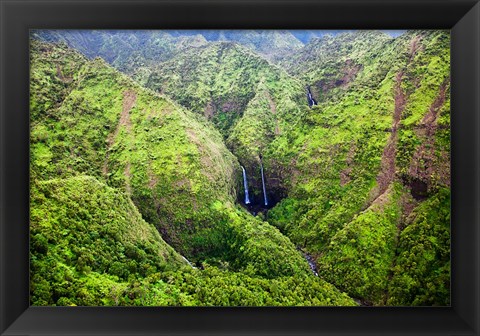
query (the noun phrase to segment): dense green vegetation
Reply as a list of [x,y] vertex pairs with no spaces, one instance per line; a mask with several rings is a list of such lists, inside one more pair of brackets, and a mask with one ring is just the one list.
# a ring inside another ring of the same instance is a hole
[[448,305],[450,301],[450,290],[445,284],[450,282],[450,230],[449,226],[450,218],[450,193],[448,189],[442,188],[436,195],[416,208],[407,220],[408,226],[401,232],[397,252],[398,256],[395,261],[395,265],[392,270],[393,276],[388,288],[389,296],[387,303],[393,305]]
[[[179,268],[182,264],[186,264],[182,257],[163,241],[155,227],[144,221],[135,206],[127,196],[109,187],[92,177],[79,176],[66,179],[55,179],[42,182],[33,181],[31,195],[31,262],[33,303],[38,304],[60,304],[72,297],[81,300],[94,293],[82,293],[86,290],[69,283],[79,277],[87,277],[93,287],[102,287],[102,278],[109,282],[107,287],[114,291],[115,282],[148,275],[160,271]],[[107,298],[96,298],[98,303]]]
[[[449,34],[444,31],[409,31],[394,39],[383,32],[363,31],[314,38],[305,46],[289,32],[227,32],[194,34],[178,32],[34,31],[31,42],[31,292],[33,305],[353,305],[355,301],[370,305],[448,305],[450,301],[450,155]],[[246,170],[252,204],[245,206],[241,164]],[[268,207],[264,207],[260,163],[264,166]],[[309,87],[318,105],[308,108],[305,88]],[[319,276],[314,275],[302,253],[309,253]]]
[[[284,157],[285,162],[291,162],[290,171],[283,177],[294,179],[288,197],[269,212],[269,222],[277,226],[297,244],[302,246],[316,256],[320,275],[352,296],[374,304],[428,305],[448,303],[449,281],[449,266],[443,262],[449,258],[449,244],[445,238],[449,236],[449,216],[435,216],[436,224],[446,231],[437,230],[432,239],[439,240],[444,254],[436,256],[433,268],[416,269],[418,277],[425,281],[432,278],[431,272],[440,272],[442,278],[435,280],[436,284],[423,289],[426,293],[421,299],[387,300],[392,264],[397,274],[406,274],[411,265],[395,261],[397,238],[410,223],[407,218],[410,213],[423,206],[426,199],[435,199],[442,188],[449,188],[449,94],[449,38],[446,32],[423,32],[408,32],[395,40],[387,42],[385,48],[372,48],[353,59],[355,47],[347,48],[348,63],[362,64],[361,69],[346,87],[343,83],[330,89],[322,96],[317,96],[320,105],[302,119],[303,129],[294,135],[280,136],[265,156],[274,158],[273,166]],[[377,203],[387,201],[393,191],[400,193],[398,202],[381,208],[379,212],[371,207]],[[406,277],[395,277],[397,289],[413,285]],[[427,233],[422,233],[415,240],[419,245]],[[443,202],[442,206],[448,214],[449,206]],[[415,283],[415,291],[425,284]],[[349,39],[355,44],[361,40],[361,33],[358,40]],[[313,64],[324,61],[321,56]]]
[[212,120],[225,137],[229,135],[232,127],[243,114],[250,101],[256,95],[258,86],[263,84],[266,89],[285,94],[286,98],[299,100],[302,95],[299,83],[287,75],[285,71],[274,66],[266,60],[240,45],[229,42],[215,42],[196,48],[192,48],[172,59],[162,63],[153,68],[152,72],[145,82],[139,82],[158,92],[166,93],[187,108]]
[[131,32],[133,31],[85,30],[38,30],[32,32],[32,37],[54,43],[62,43],[80,51],[85,56],[92,59],[96,57],[100,57],[122,72],[130,74],[139,70],[148,72],[149,67],[159,62],[167,60],[173,57],[182,50],[203,45],[207,43],[206,39],[202,36],[197,34],[193,36],[181,36],[175,37],[163,31],[152,31],[146,30]]

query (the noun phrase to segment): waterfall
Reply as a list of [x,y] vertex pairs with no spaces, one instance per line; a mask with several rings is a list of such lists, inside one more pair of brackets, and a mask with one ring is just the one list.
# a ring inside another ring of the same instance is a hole
[[308,96],[312,106],[315,106],[316,104],[316,103],[312,96],[310,92],[309,91]]
[[315,100],[314,100],[310,90],[310,87],[308,86],[306,87],[307,91],[307,97],[308,103],[310,107],[318,105],[317,104]]
[[193,265],[186,257],[182,256],[183,259],[187,262],[189,266],[195,269],[197,267],[193,266]]
[[264,205],[267,206],[268,204],[266,191],[265,182],[263,167],[262,163],[260,160],[261,169],[261,173],[262,183],[264,198]]
[[318,276],[317,268],[313,259],[311,255],[302,252],[304,257],[308,263],[310,268],[312,272],[315,276]]
[[243,179],[245,195],[245,204],[250,204],[248,188],[246,172],[243,166],[241,166],[243,173]]

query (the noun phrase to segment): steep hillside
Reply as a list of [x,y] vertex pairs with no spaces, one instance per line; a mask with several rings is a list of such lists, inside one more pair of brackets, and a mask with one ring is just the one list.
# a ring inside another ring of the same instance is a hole
[[273,62],[274,62],[281,58],[291,55],[296,51],[303,47],[303,43],[294,36],[291,32],[284,30],[223,30],[208,32],[202,31],[203,36],[212,41],[229,41],[236,42],[245,46]]
[[[189,49],[170,60],[157,65],[146,82],[139,82],[157,92],[165,93],[184,106],[212,121],[226,138],[229,134],[231,129],[243,114],[250,100],[254,98],[258,86],[261,82],[270,89],[282,90],[282,85],[293,86],[300,85],[283,71],[241,45],[229,42],[215,42],[196,49]],[[297,100],[302,93],[300,89],[292,94]]]
[[[44,111],[48,118],[40,122],[32,121],[32,169],[37,176],[47,179],[85,174],[106,180],[112,186],[125,189],[147,220],[166,232],[171,241],[175,240],[174,233],[168,234],[170,226],[188,219],[171,217],[178,216],[177,207],[182,206],[185,211],[181,216],[208,211],[207,200],[232,201],[234,193],[233,184],[236,160],[222,144],[220,135],[187,112],[165,99],[143,89],[126,77],[117,72],[99,58],[84,64],[75,75],[69,93],[58,107]],[[69,57],[70,50],[55,48],[54,57],[50,58],[51,66],[47,67],[42,53],[38,54],[39,60],[45,68],[52,69],[59,59]],[[32,86],[48,78],[53,82],[61,81],[55,74],[36,71],[32,76]],[[37,95],[34,89],[32,95]]]
[[143,30],[134,32],[127,30],[36,30],[32,32],[32,37],[48,42],[55,43],[65,43],[70,47],[76,49],[89,58],[101,57],[107,62],[119,70],[128,74],[131,74],[141,68],[145,69],[156,64],[156,63],[170,59],[180,51],[189,48],[193,48],[203,45],[207,42],[203,36],[197,34],[192,36],[182,36],[174,37],[167,32],[163,31],[155,31]]
[[[351,295],[376,304],[385,304],[391,266],[395,264],[395,281],[408,281],[407,277],[398,274],[406,271],[406,256],[396,260],[395,255],[406,253],[406,237],[410,225],[425,226],[416,243],[429,238],[438,242],[428,247],[425,258],[432,258],[418,277],[428,277],[431,272],[442,272],[448,279],[448,252],[449,212],[435,215],[436,222],[417,222],[413,214],[422,209],[423,216],[429,217],[439,210],[424,203],[436,198],[438,193],[449,193],[449,39],[448,32],[437,31],[409,32],[394,40],[386,40],[382,48],[370,49],[363,54],[355,52],[357,45],[341,44],[350,58],[343,60],[346,67],[357,63],[358,71],[348,84],[339,83],[328,89],[323,97],[317,96],[319,102],[303,120],[296,134],[277,138],[264,156],[267,170],[274,170],[279,159],[291,167],[285,178],[291,180],[289,195],[278,206],[269,212],[269,222],[274,223],[296,243],[307,248],[316,258],[320,274]],[[429,300],[418,299],[402,301],[403,304],[446,304],[449,282],[444,279],[441,290],[432,286],[424,296]],[[313,64],[328,64],[331,56],[319,52]],[[323,79],[323,67],[310,80],[309,84],[316,85]],[[356,40],[350,36],[351,43],[356,44]],[[401,244],[396,250],[398,238]],[[338,63],[343,58],[337,55]]]
[[[263,267],[265,261],[260,260],[254,249],[273,248],[264,245],[268,241],[257,240],[257,235],[264,235],[269,239],[286,240],[284,236],[271,237],[266,226],[248,236],[251,242],[243,241],[244,246],[237,247],[247,249],[244,256],[251,264],[239,274],[205,265],[205,270],[192,269],[183,258],[164,242],[155,228],[143,220],[128,196],[92,177],[79,176],[70,178],[34,182],[32,187],[31,212],[31,300],[33,305],[133,305],[150,306],[183,305],[207,306],[306,305],[355,305],[354,301],[328,283],[307,273],[297,277],[280,277],[272,280],[255,277],[255,267],[261,266],[268,278],[272,270]],[[292,251],[283,256],[267,255],[271,267],[288,267]],[[239,235],[244,234],[242,227],[238,227]]]
[[[188,264],[181,256],[165,243],[154,226],[144,221],[135,206],[128,197],[92,177],[78,176],[72,178],[43,181],[33,180],[31,195],[31,247],[32,303],[37,305],[54,304],[66,304],[71,297],[79,299],[81,304],[111,304],[115,299],[115,291],[121,288],[120,282],[125,281],[132,277],[142,277],[161,271],[177,269]],[[111,292],[113,297],[103,296],[94,298],[101,291]],[[81,285],[86,283],[90,286],[91,292]]]
[[[114,230],[120,235],[123,230],[141,232],[132,221],[153,225],[168,243],[199,266],[209,263],[230,271],[237,271],[250,276],[269,278],[292,276],[312,276],[307,263],[294,245],[275,228],[235,205],[235,185],[240,168],[236,159],[223,144],[221,135],[206,121],[161,96],[141,87],[130,79],[110,67],[101,59],[87,60],[66,47],[32,41],[31,107],[32,112],[31,151],[31,177],[41,188],[33,190],[33,200],[43,196],[46,201],[32,202],[32,213],[44,213],[50,208],[59,210],[58,219],[53,219],[48,225],[56,224],[62,216],[74,217],[71,222],[65,222],[66,231],[55,225],[53,232],[66,232],[66,236],[59,235],[58,244],[73,250],[71,244],[76,240],[80,241],[79,246],[87,247],[82,235],[91,235],[85,221],[97,231],[102,219],[111,217],[110,212],[120,216]],[[119,264],[111,269],[104,264],[92,281],[113,283],[117,281]],[[128,243],[122,240],[111,248],[121,264],[129,261],[121,256]],[[134,242],[134,246],[140,250],[132,255],[148,256],[158,248],[147,247]],[[132,218],[121,214],[130,198],[138,211]],[[77,227],[76,215],[83,223],[76,239],[69,239],[70,226]],[[163,261],[157,260],[145,266],[153,272],[162,269]],[[110,188],[105,193],[83,184],[89,181]],[[70,208],[68,203],[85,194],[93,197],[91,202],[88,198]],[[40,217],[32,217],[32,235],[39,224]],[[40,302],[64,304],[57,296]],[[104,213],[108,208],[95,209],[95,204],[111,204],[109,212]],[[63,263],[64,254],[54,252],[62,255],[50,262]],[[37,271],[45,278],[46,267]],[[160,243],[173,252],[157,234]],[[84,266],[92,268],[90,259]],[[122,277],[127,284],[133,279]],[[176,264],[166,261],[173,269]],[[134,273],[141,277],[148,273]],[[75,269],[69,276],[75,278]],[[79,262],[71,261],[77,267]],[[65,191],[60,186],[69,187]]]
[[[319,38],[314,38],[298,52],[282,61],[280,65],[286,69],[289,73],[301,79],[303,83],[310,86],[312,94],[317,102],[336,99],[349,87],[359,73],[363,73],[369,79],[370,84],[378,82],[378,78],[373,77],[371,72],[363,71],[363,67],[370,65],[384,68],[380,70],[387,71],[392,65],[396,55],[388,55],[387,50],[394,41],[390,36],[379,31],[360,31],[339,34],[335,36],[325,35]],[[380,63],[379,61],[378,53],[382,54]]]
[[[68,266],[70,278],[80,274],[83,280],[120,288],[114,304],[175,305],[352,305],[356,301],[366,305],[449,305],[450,299],[450,39],[448,31],[408,31],[396,38],[380,31],[358,31],[319,36],[302,47],[291,33],[268,31],[214,31],[198,36],[175,32],[132,32],[122,37],[127,46],[109,48],[119,37],[116,32],[64,33],[57,31],[33,37],[66,42],[84,52],[85,57],[63,45],[32,41],[31,68],[31,172],[39,198],[44,197],[59,214],[73,219],[62,224],[75,225],[87,218],[103,218],[105,214],[92,208],[93,201],[77,202],[78,216],[68,211],[68,199],[76,199],[75,189],[88,191],[107,204],[119,205],[118,214],[128,208],[129,219],[138,227],[155,227],[159,234],[145,239],[163,252],[151,258],[149,248],[136,238],[134,245],[142,251],[127,257],[144,266],[130,272],[130,278],[104,267],[96,270],[88,263],[89,273],[82,273],[73,257],[54,248],[54,260]],[[78,297],[69,301],[36,294],[40,302],[82,304]],[[68,231],[64,239],[55,230],[39,234],[52,236],[71,251]],[[114,256],[121,264],[125,241],[119,238]],[[39,200],[32,208],[42,214],[46,209]],[[187,257],[197,269],[187,268],[181,254]]]
[[[216,42],[200,48],[187,50],[168,61],[159,64],[144,85],[158,92],[165,93],[184,106],[210,120],[226,139],[227,146],[245,168],[252,188],[252,200],[254,204],[260,203],[261,194],[260,157],[272,141],[282,133],[289,134],[289,131],[306,111],[305,89],[298,81],[279,68],[240,45],[229,42]],[[276,200],[283,187],[279,182],[278,188],[268,190],[269,198]],[[269,182],[281,180],[270,174]]]

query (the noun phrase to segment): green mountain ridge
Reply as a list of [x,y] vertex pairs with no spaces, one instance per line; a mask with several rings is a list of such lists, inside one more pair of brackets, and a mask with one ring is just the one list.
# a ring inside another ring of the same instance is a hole
[[[231,42],[215,42],[199,48],[187,50],[171,60],[158,64],[145,82],[139,82],[155,91],[164,93],[187,108],[211,121],[226,138],[226,144],[246,170],[254,191],[253,196],[258,199],[261,188],[261,180],[259,168],[260,157],[274,138],[283,132],[288,133],[291,128],[307,110],[303,103],[305,99],[302,84],[279,67],[274,65],[242,46]],[[284,186],[280,185],[274,188],[280,193]],[[277,194],[276,190],[270,196]],[[269,180],[275,180],[274,176]]]
[[303,43],[290,32],[285,30],[224,30],[220,31],[212,30],[200,30],[196,31],[174,30],[157,31],[145,30],[132,32],[127,30],[36,30],[32,33],[33,37],[47,42],[56,43],[62,42],[73,48],[77,49],[90,58],[101,57],[118,69],[128,73],[142,66],[148,66],[160,61],[164,61],[174,57],[176,53],[187,48],[205,45],[209,41],[225,41],[234,42],[242,45],[271,61],[276,62],[280,59],[286,57],[302,47]]
[[134,33],[127,31],[95,30],[33,30],[32,37],[46,42],[57,43],[63,43],[72,48],[76,49],[90,59],[100,57],[119,70],[129,74],[141,67],[152,66],[158,62],[167,60],[171,58],[179,52],[185,49],[203,45],[207,43],[206,39],[202,35],[188,36],[181,36],[175,37],[163,31],[154,31],[146,30]]
[[[356,59],[352,57],[349,62],[363,65],[348,86],[332,87],[325,97],[332,95],[332,99],[317,97],[319,103],[304,120],[304,135],[300,132],[289,146],[273,148],[264,157],[279,160],[283,155],[294,159],[289,176],[295,178],[288,197],[269,212],[269,222],[277,226],[297,244],[301,244],[316,257],[319,274],[354,297],[361,297],[375,304],[389,304],[388,293],[392,264],[396,264],[393,276],[409,281],[409,272],[416,273],[406,264],[398,264],[395,253],[404,253],[397,236],[406,234],[402,229],[412,223],[411,213],[422,207],[424,199],[433,199],[443,192],[449,197],[449,103],[448,99],[449,69],[449,34],[441,31],[420,32],[408,32],[393,41],[386,41],[387,47],[370,51]],[[428,304],[447,304],[449,283],[444,277],[444,288],[440,291],[436,285],[430,287]],[[422,225],[448,236],[449,216],[436,217],[436,221],[425,220]],[[420,252],[435,255],[431,262],[441,261],[448,268],[449,259],[448,254],[437,255],[437,249],[444,249],[434,245]],[[438,270],[430,266],[424,269],[424,276]],[[438,212],[442,208],[430,207],[427,212]],[[331,62],[320,54],[318,62]],[[381,211],[371,208],[378,203],[382,204]],[[398,201],[389,204],[393,192]],[[388,60],[388,68],[380,60]],[[377,221],[387,226],[379,228]],[[359,284],[366,287],[362,293]],[[385,201],[391,206],[385,208]],[[382,273],[382,279],[375,278]]]
[[[234,205],[235,193],[233,182],[239,169],[238,163],[223,145],[220,134],[204,121],[165,98],[139,86],[130,79],[111,68],[102,59],[86,60],[67,48],[32,41],[32,112],[37,109],[31,131],[31,176],[41,188],[32,191],[32,213],[44,213],[58,208],[60,219],[56,220],[46,216],[44,225],[42,216],[32,216],[32,232],[43,245],[57,241],[68,250],[72,248],[68,227],[66,236],[53,238],[50,231],[36,231],[36,227],[53,227],[53,233],[61,230],[57,223],[65,213],[65,206],[76,197],[81,197],[82,202],[66,212],[72,215],[85,213],[86,218],[73,219],[69,226],[76,228],[85,221],[98,225],[99,218],[111,215],[91,207],[99,202],[112,205],[110,212],[120,216],[116,231],[130,229],[138,231],[131,224],[136,221],[155,227],[168,242],[193,262],[201,264],[211,263],[232,271],[242,272],[240,277],[263,277],[270,278],[290,276],[312,277],[307,263],[289,240],[273,227]],[[135,282],[165,268],[162,260],[148,260],[141,270],[127,268],[124,275],[119,269],[120,265],[135,263],[137,254],[150,256],[153,247],[144,247],[137,241],[134,246],[140,251],[131,256],[122,254],[125,243],[121,240],[112,247],[119,256],[117,261],[113,254],[104,257],[112,262],[111,268],[93,266],[100,251],[90,250],[82,260],[74,250],[67,259],[58,248],[33,250],[35,280],[45,286],[38,290],[34,286],[32,290],[33,302],[37,304],[139,304],[134,294],[128,294]],[[91,284],[93,292],[104,292],[113,286],[120,291],[114,301],[88,296],[88,300],[81,297],[83,283]],[[121,194],[132,200],[139,212],[130,219],[122,214],[121,204],[126,199],[110,201],[112,192]],[[60,265],[73,258],[73,264],[59,271],[72,284],[65,288],[65,282],[47,275],[48,269],[44,264],[56,263]],[[157,234],[155,239],[174,255],[179,266],[186,263]],[[89,189],[89,180],[108,189],[107,195]],[[332,290],[319,279],[312,281],[325,288],[326,293]],[[54,190],[58,184],[72,187],[58,192]],[[42,90],[58,93],[48,98],[41,94]],[[75,233],[81,236],[92,234],[85,229]],[[87,195],[95,196],[91,203],[84,199]],[[36,201],[43,194],[46,201]],[[155,298],[150,304],[160,304]],[[187,300],[174,304],[189,304]],[[174,268],[175,262],[168,265]]]
[[177,269],[186,264],[182,257],[163,241],[155,227],[143,220],[140,214],[129,198],[92,177],[86,176],[79,176],[69,178],[35,182],[32,189],[31,209],[31,269],[33,276],[32,295],[37,304],[69,303],[67,297],[76,295],[79,300],[78,304],[104,304],[113,302],[111,298],[93,298],[90,293],[83,293],[80,274],[93,275],[90,280],[95,287],[102,287],[103,279],[113,283],[128,279],[129,274],[149,275],[161,270]]
[[[207,119],[211,119],[225,137],[242,115],[249,101],[254,97],[257,86],[262,82],[271,89],[278,87],[278,81],[283,85],[299,86],[296,80],[290,77],[281,69],[273,65],[263,58],[255,54],[245,47],[231,42],[214,42],[195,49],[191,48],[181,53],[172,59],[158,64],[152,69],[149,77],[143,80],[135,76],[140,83],[157,92],[165,93],[181,104],[194,112],[204,115]],[[302,93],[298,92],[295,98],[299,100]]]
[[273,62],[275,62],[282,58],[287,57],[297,50],[303,47],[303,43],[294,36],[291,32],[284,30],[276,30],[244,31],[221,31],[218,40],[233,41],[245,46],[249,48],[258,54]]
[[[56,249],[50,261],[65,264],[67,277],[76,284],[71,298],[48,289],[46,282],[60,281],[49,277],[37,278],[42,289],[32,291],[35,304],[212,305],[356,305],[341,291],[367,305],[449,305],[450,250],[449,203],[450,194],[449,35],[444,31],[409,31],[394,39],[381,32],[359,31],[318,38],[303,47],[286,36],[277,40],[268,34],[216,37],[217,42],[200,37],[151,32],[136,37],[132,31],[127,42],[137,48],[112,47],[112,58],[90,60],[62,44],[51,44],[32,40],[31,122],[31,175],[53,208],[62,209],[69,198],[57,197],[47,191],[58,183],[72,184],[71,192],[86,180],[107,190],[106,203],[118,192],[118,205],[130,202],[138,212],[131,220],[159,231],[149,240],[173,259],[143,259],[152,252],[138,242],[133,245],[145,252],[122,258],[121,239],[116,252],[121,263],[140,263],[141,270],[133,268],[128,275],[89,265],[86,272]],[[111,44],[112,34],[99,34],[98,50],[90,50],[89,58]],[[241,165],[245,167],[252,204],[245,205]],[[319,277],[313,275],[299,248],[310,255]],[[40,249],[33,254],[43,266],[45,238],[40,238]],[[264,169],[268,206],[263,206],[261,164]],[[275,47],[268,58],[261,49],[269,38]],[[80,36],[57,33],[54,39],[78,41]],[[309,108],[305,89],[310,88],[317,105]],[[85,302],[78,292],[88,282],[90,295]],[[99,300],[109,288],[117,288],[113,299]],[[79,212],[104,217],[85,205]],[[43,204],[33,202],[34,211],[47,212]],[[149,57],[147,53],[163,48],[163,56]],[[180,255],[186,256],[198,269],[192,269]],[[86,41],[79,49],[86,48],[93,41]],[[119,60],[129,60],[124,68]],[[45,267],[35,269],[41,275]]]

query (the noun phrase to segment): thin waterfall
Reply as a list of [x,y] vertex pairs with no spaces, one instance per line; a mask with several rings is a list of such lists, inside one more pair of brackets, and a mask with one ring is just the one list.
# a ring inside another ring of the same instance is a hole
[[187,262],[189,266],[195,269],[197,267],[193,266],[193,265],[186,257],[182,256],[183,259]]
[[315,264],[314,260],[311,255],[307,254],[308,253],[303,253],[304,257],[307,261],[312,272],[315,276],[318,276],[317,268]]
[[250,204],[249,194],[248,189],[247,177],[246,172],[243,166],[241,166],[243,174],[243,179],[245,195],[245,204]]
[[310,101],[312,106],[315,106],[316,104],[315,100],[313,98],[310,92],[308,93],[309,99]]
[[309,107],[316,106],[317,104],[317,103],[313,97],[311,93],[310,88],[309,86],[306,87],[307,93],[307,98],[309,106]]
[[264,205],[267,206],[268,204],[267,196],[266,192],[265,181],[263,167],[262,163],[260,160],[261,169],[261,173],[262,183],[264,198]]

